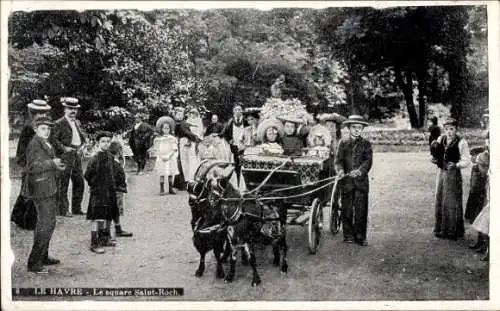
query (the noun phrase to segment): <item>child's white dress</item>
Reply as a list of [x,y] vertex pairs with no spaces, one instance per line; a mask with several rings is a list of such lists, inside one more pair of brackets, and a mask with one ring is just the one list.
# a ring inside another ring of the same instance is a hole
[[170,134],[166,136],[159,136],[154,139],[152,151],[154,156],[156,156],[156,160],[154,168],[155,173],[161,176],[173,176],[179,174],[178,161],[179,152],[178,151],[178,143],[176,138]]

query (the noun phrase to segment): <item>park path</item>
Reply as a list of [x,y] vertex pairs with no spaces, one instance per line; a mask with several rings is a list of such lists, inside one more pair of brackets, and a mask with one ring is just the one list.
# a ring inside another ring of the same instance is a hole
[[[257,260],[263,284],[255,289],[250,286],[251,269],[238,264],[236,278],[231,285],[215,278],[215,262],[212,255],[207,256],[207,268],[204,277],[195,278],[194,274],[198,261],[198,255],[191,242],[190,215],[186,191],[174,196],[159,196],[157,179],[151,174],[140,176],[130,174],[128,178],[129,190],[126,201],[126,210],[122,222],[124,228],[134,233],[133,238],[120,238],[118,247],[109,249],[103,256],[89,252],[90,225],[83,216],[57,219],[58,223],[51,245],[51,255],[62,260],[62,265],[50,267],[52,273],[47,276],[37,276],[26,272],[26,262],[32,242],[32,232],[19,229],[11,223],[11,244],[15,259],[12,269],[12,287],[184,287],[185,296],[177,299],[194,300],[363,300],[488,299],[488,264],[480,261],[477,255],[466,247],[474,236],[469,229],[465,240],[456,242],[435,239],[432,234],[433,220],[432,202],[435,178],[435,172],[426,153],[376,153],[371,176],[369,227],[369,247],[342,243],[341,235],[333,236],[326,230],[317,255],[308,255],[306,229],[299,227],[288,227],[289,251],[289,274],[284,276],[271,264],[270,249],[258,249]],[[12,179],[11,205],[19,190],[19,179]],[[143,300],[171,300],[165,297],[127,298],[106,298],[106,299]],[[465,186],[468,190],[469,169],[464,174]],[[86,207],[88,197],[87,192],[83,203]]]

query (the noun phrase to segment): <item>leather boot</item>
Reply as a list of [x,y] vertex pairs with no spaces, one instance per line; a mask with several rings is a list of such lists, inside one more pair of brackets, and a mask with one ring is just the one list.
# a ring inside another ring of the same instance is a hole
[[112,241],[109,229],[103,229],[101,232],[102,236],[100,238],[101,245],[107,247],[114,247],[117,245],[116,242]]
[[118,237],[131,237],[134,235],[130,232],[129,232],[122,230],[121,225],[117,225],[116,227],[115,225],[115,230],[117,238]]
[[91,231],[91,245],[90,250],[95,253],[100,254],[106,253],[105,252],[104,248],[102,248],[100,244],[100,239],[98,231]]

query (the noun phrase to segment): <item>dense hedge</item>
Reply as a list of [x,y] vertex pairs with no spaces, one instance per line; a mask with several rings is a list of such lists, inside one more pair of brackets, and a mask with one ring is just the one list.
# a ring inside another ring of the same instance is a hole
[[[385,129],[381,130],[368,130],[362,135],[374,145],[384,145],[407,146],[424,146],[428,144],[428,139],[429,135],[428,131],[422,130],[389,130]],[[484,135],[485,131],[481,129],[464,128],[459,130],[459,135],[467,140],[469,145],[474,146],[482,145],[484,142]],[[345,128],[343,133],[347,134]]]

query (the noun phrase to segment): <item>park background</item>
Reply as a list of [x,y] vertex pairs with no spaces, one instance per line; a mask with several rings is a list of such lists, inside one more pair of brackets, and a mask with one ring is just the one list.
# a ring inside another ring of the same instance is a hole
[[[90,286],[97,283],[107,286],[128,286],[179,285],[190,289],[186,299],[272,300],[461,299],[488,299],[488,267],[466,248],[468,241],[454,243],[432,239],[432,208],[435,168],[429,161],[425,129],[428,116],[450,114],[460,120],[461,132],[472,145],[481,145],[481,118],[488,106],[487,23],[485,6],[441,6],[435,7],[360,8],[247,10],[243,9],[206,10],[162,10],[143,12],[132,10],[100,11],[41,11],[12,13],[9,22],[9,117],[12,146],[25,118],[26,105],[32,98],[45,98],[53,108],[54,118],[62,115],[59,97],[76,96],[82,105],[80,117],[89,134],[103,128],[119,132],[130,129],[135,112],[149,111],[151,123],[165,113],[169,105],[194,105],[228,119],[234,102],[240,101],[247,107],[261,106],[270,96],[270,85],[283,73],[287,79],[282,97],[300,99],[311,112],[332,111],[345,115],[354,112],[367,116],[372,125],[365,134],[384,155],[376,153],[372,178],[373,187],[370,222],[370,247],[363,250],[346,248],[338,237],[327,236],[317,257],[307,256],[300,230],[291,229],[291,274],[282,279],[262,256],[258,259],[266,274],[265,285],[256,291],[249,289],[248,269],[239,269],[238,281],[231,286],[215,283],[209,271],[203,279],[193,278],[197,257],[191,246],[186,194],[162,199],[153,195],[156,184],[151,175],[142,180],[130,175],[131,196],[149,200],[129,200],[128,211],[124,221],[136,236],[102,258],[97,258],[88,252],[88,224],[77,218],[59,220],[52,248],[66,260],[55,274],[42,282],[26,274],[24,263],[32,234],[12,225],[11,236],[15,260],[12,272],[13,286]],[[18,179],[12,179],[11,202],[19,192]],[[464,172],[464,189],[468,189],[470,170]],[[209,262],[207,270],[213,271],[213,262]]]

